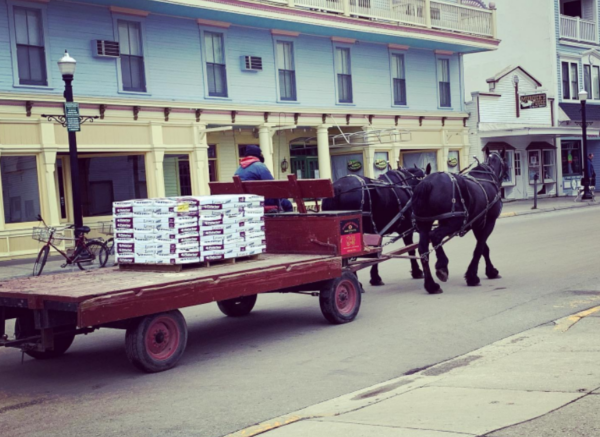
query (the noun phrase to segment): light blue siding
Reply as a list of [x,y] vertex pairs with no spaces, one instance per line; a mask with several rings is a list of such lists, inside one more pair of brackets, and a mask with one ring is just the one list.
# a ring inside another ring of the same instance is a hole
[[[66,49],[78,62],[74,84],[76,96],[107,97],[119,97],[138,102],[145,99],[202,103],[206,101],[202,52],[202,33],[195,20],[150,14],[144,21],[145,39],[144,56],[146,65],[148,93],[134,94],[120,93],[118,87],[118,62],[114,59],[101,59],[93,57],[90,42],[96,39],[115,40],[114,19],[107,7],[95,7],[76,3],[48,2],[47,8],[50,62],[48,72],[54,89],[24,89],[13,87],[13,74],[6,0],[0,0],[0,92],[61,94],[63,87],[56,63]],[[277,104],[277,85],[273,38],[269,30],[233,26],[228,29],[216,30],[225,32],[229,102],[256,106]],[[294,38],[298,103],[278,103],[283,108],[330,108],[341,107],[336,104],[333,44],[330,38],[304,35]],[[351,44],[354,105],[362,109],[384,110],[392,108],[392,97],[388,47],[384,44],[359,42]],[[436,72],[436,56],[432,50],[411,50],[405,53],[408,110],[438,110],[438,88]],[[452,55],[450,59],[453,112],[462,110],[462,104],[458,55]],[[258,72],[245,72],[240,69],[240,57],[247,55],[262,57],[263,70]],[[405,109],[396,109],[400,113]]]

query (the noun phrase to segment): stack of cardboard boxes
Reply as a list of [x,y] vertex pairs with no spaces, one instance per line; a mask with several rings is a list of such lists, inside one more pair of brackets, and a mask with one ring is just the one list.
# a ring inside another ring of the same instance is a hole
[[116,255],[116,261],[121,264],[185,264],[242,257],[264,253],[266,249],[264,226],[264,200],[261,196],[249,195],[229,195],[225,196],[208,196],[135,200],[113,203],[113,213]]

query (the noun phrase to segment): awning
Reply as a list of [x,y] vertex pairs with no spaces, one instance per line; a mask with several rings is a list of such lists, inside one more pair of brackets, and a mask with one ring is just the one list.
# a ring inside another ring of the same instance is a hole
[[505,142],[489,142],[483,146],[482,150],[484,150],[488,148],[491,150],[515,150],[515,147]]
[[527,146],[526,150],[555,150],[556,146],[547,142],[532,142]]
[[[581,121],[581,103],[559,103],[559,107],[563,110],[572,121]],[[586,117],[587,121],[600,121],[600,105],[588,104],[586,107]]]

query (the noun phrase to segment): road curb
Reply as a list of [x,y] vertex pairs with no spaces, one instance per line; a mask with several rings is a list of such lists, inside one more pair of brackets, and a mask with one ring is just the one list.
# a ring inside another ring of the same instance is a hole
[[505,218],[519,216],[527,215],[544,213],[563,210],[575,209],[589,207],[593,207],[600,206],[600,202],[596,202],[592,203],[588,203],[562,207],[556,207],[525,211],[519,212],[513,211],[507,212],[502,212],[499,218]]

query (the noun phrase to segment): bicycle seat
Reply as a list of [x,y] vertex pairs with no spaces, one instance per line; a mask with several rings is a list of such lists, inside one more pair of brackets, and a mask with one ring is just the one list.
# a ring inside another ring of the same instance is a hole
[[86,226],[82,226],[82,227],[76,229],[77,232],[80,232],[86,234],[90,232],[91,231],[90,227]]

